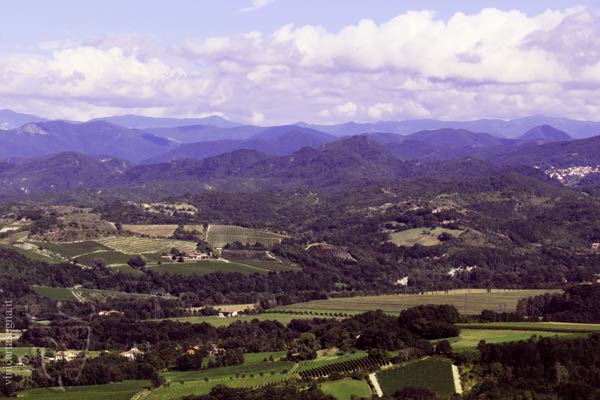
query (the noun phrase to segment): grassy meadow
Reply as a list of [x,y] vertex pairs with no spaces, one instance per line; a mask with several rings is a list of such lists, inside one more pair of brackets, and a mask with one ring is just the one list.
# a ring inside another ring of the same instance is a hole
[[439,227],[433,229],[429,228],[417,228],[405,230],[403,231],[390,233],[390,241],[399,246],[405,246],[410,247],[416,244],[419,244],[425,246],[433,246],[439,244],[440,240],[437,238],[443,233],[447,233],[455,237],[460,235],[464,232],[461,230],[456,230]]
[[370,399],[372,394],[369,386],[365,380],[357,380],[348,378],[338,380],[323,382],[320,386],[323,392],[334,397],[338,400],[350,400],[356,397]]

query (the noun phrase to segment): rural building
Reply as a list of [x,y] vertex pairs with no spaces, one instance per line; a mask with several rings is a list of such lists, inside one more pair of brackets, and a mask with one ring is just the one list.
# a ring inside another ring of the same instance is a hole
[[77,357],[78,353],[73,351],[58,351],[53,359],[54,360],[56,361],[63,360],[68,362],[73,360]]
[[189,254],[183,258],[187,258],[193,260],[205,260],[210,258],[209,254],[205,253],[198,253],[194,252],[194,253]]
[[[210,344],[205,351],[209,356],[214,356],[218,355],[223,354],[226,350],[217,346],[213,344]],[[186,349],[186,354],[193,355],[200,352],[202,354],[203,350],[201,346],[190,346],[187,351]]]
[[594,243],[592,243],[592,250],[600,250],[600,243],[596,242]]
[[135,346],[130,349],[130,350],[123,352],[122,351],[119,355],[123,357],[127,358],[131,361],[138,359],[136,358],[144,354],[144,352],[140,350]]
[[105,310],[98,312],[99,317],[100,316],[108,316],[119,315],[123,315],[124,313],[120,311],[116,310]]
[[226,318],[235,317],[240,315],[239,311],[219,311],[218,317],[221,318]]

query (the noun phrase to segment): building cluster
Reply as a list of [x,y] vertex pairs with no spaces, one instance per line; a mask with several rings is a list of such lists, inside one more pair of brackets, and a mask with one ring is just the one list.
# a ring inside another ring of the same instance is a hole
[[553,167],[549,169],[544,171],[548,176],[561,182],[564,182],[570,179],[575,178],[582,178],[590,174],[600,173],[600,166],[571,166],[573,167],[561,168],[555,168]]

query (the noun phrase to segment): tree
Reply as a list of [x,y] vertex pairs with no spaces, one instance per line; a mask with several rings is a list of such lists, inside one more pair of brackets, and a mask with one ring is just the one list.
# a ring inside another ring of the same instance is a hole
[[140,255],[132,257],[128,260],[127,264],[133,268],[136,268],[141,269],[145,267],[146,263],[146,261],[144,257]]
[[448,340],[443,340],[439,342],[438,342],[434,351],[438,354],[444,355],[448,355],[452,354],[452,348]]
[[288,352],[288,359],[303,360],[315,359],[317,355],[317,351],[319,348],[319,344],[314,333],[306,332],[301,334],[298,338],[294,339],[290,348]]

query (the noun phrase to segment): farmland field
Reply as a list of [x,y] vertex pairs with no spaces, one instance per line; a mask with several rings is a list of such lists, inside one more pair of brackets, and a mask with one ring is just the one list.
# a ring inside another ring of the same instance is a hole
[[210,224],[206,232],[206,241],[216,248],[221,248],[230,243],[239,242],[243,244],[247,243],[252,245],[256,243],[261,243],[268,247],[273,246],[281,242],[286,236],[266,231],[246,228],[230,225],[214,225]]
[[458,236],[464,232],[461,230],[455,230],[438,227],[433,229],[427,228],[417,228],[405,230],[403,231],[390,233],[390,241],[399,246],[407,246],[409,247],[418,244],[425,246],[432,246],[440,243],[438,236],[443,233],[447,233],[453,236]]
[[447,398],[455,393],[451,364],[450,360],[437,358],[425,358],[427,359],[409,362],[396,368],[390,369],[377,373],[377,377],[383,392],[387,396],[391,396],[398,390],[408,386],[427,388],[437,393],[441,398]]
[[554,332],[577,333],[593,332],[600,331],[600,324],[587,324],[577,323],[555,322],[499,322],[497,323],[486,323],[464,324],[456,324],[462,329],[478,329],[507,330],[520,330],[533,331]]
[[31,242],[41,247],[54,253],[61,254],[63,257],[70,258],[77,256],[103,250],[109,250],[111,249],[95,241],[82,241],[84,242],[63,243],[41,242]]
[[461,314],[477,314],[486,309],[497,311],[497,310],[514,311],[519,299],[549,293],[560,292],[556,290],[521,290],[515,291],[493,290],[489,293],[484,289],[471,289],[469,290],[452,290],[447,293],[443,292],[437,292],[421,294],[371,296],[365,296],[341,298],[333,298],[325,300],[316,300],[278,308],[290,310],[324,312],[332,310],[347,312],[357,312],[380,309],[390,313],[398,313],[403,310],[415,306],[427,304],[450,304],[455,306]]
[[237,261],[209,259],[210,260],[193,261],[180,263],[174,262],[163,263],[159,265],[152,264],[146,267],[159,272],[169,272],[184,275],[193,275],[191,274],[203,275],[214,272],[237,272],[248,275],[255,273],[267,273],[270,271],[284,271],[297,269],[298,267],[275,261],[247,260],[235,260]]
[[234,262],[227,262],[220,260],[203,260],[201,261],[178,263],[169,263],[158,265],[147,266],[148,269],[159,272],[169,272],[184,275],[193,275],[191,274],[203,275],[215,272],[237,272],[248,275],[255,273],[268,273],[268,270]]
[[174,247],[185,252],[193,252],[196,248],[196,243],[191,241],[186,241],[166,239],[158,239],[131,237],[108,237],[106,238],[98,239],[98,242],[112,250],[127,254],[139,254],[152,253],[169,252]]
[[[179,398],[190,394],[199,395],[208,393],[212,387],[222,384],[232,387],[251,387],[288,380],[295,375],[291,371],[295,363],[289,361],[259,362],[252,362],[237,366],[210,369],[198,371],[176,372],[164,372],[163,377],[172,383],[168,386],[154,390],[146,396],[144,400],[163,400]],[[269,353],[261,353],[256,357],[261,359],[268,358]]]
[[67,288],[40,286],[32,286],[33,291],[35,291],[38,295],[43,296],[55,301],[68,300],[77,300],[73,294],[71,289]]
[[0,245],[0,248],[4,248],[8,249],[13,250],[33,260],[38,261],[42,261],[51,264],[55,264],[63,262],[58,259],[38,253],[32,250],[28,250],[14,246],[4,245]]
[[267,313],[265,314],[260,314],[227,318],[211,317],[204,316],[192,317],[168,318],[168,319],[181,322],[200,323],[208,323],[216,327],[229,325],[237,321],[250,321],[257,319],[260,321],[275,320],[285,325],[289,324],[294,319],[310,319],[315,318],[315,316],[309,315],[295,315],[289,314]]
[[85,255],[76,257],[78,263],[84,265],[89,266],[93,266],[96,260],[103,260],[107,265],[116,264],[126,264],[131,257],[131,256],[126,254],[115,251],[100,251],[98,252],[90,253]]
[[46,400],[78,400],[82,399],[91,400],[103,400],[109,398],[112,400],[128,400],[136,393],[144,388],[150,386],[150,381],[126,381],[103,385],[96,385],[72,387],[67,387],[65,391],[62,391],[57,388],[45,388],[35,389],[19,392],[19,398],[25,399]]
[[123,224],[122,227],[124,230],[133,232],[138,234],[151,236],[152,237],[161,237],[166,238],[172,236],[177,227],[178,226],[174,224],[170,225],[163,225],[151,224],[139,225]]
[[500,330],[484,329],[462,329],[460,336],[456,341],[451,340],[453,350],[458,352],[475,349],[481,340],[485,340],[486,342],[491,344],[511,342],[526,340],[535,335],[539,337],[575,337],[582,334],[559,332],[536,331],[522,330],[508,330],[504,329]]
[[334,397],[339,400],[351,400],[355,396],[362,398],[371,398],[372,393],[368,384],[363,380],[357,380],[349,378],[339,379],[341,380],[322,382],[321,387],[323,392]]

